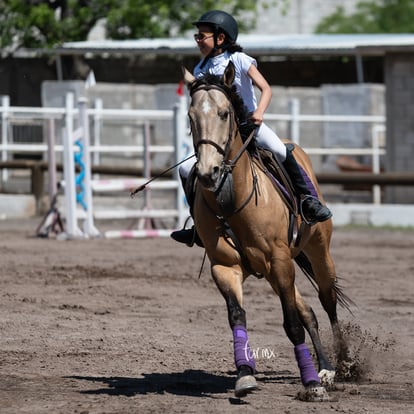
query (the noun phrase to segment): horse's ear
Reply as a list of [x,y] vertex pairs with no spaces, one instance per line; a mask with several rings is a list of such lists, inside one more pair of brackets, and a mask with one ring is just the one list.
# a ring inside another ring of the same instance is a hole
[[185,84],[186,82],[187,87],[192,84],[195,80],[195,77],[183,66],[182,65],[182,70],[184,78]]
[[224,82],[224,84],[230,87],[232,86],[235,78],[235,68],[233,62],[229,61],[229,62],[224,72],[223,78]]

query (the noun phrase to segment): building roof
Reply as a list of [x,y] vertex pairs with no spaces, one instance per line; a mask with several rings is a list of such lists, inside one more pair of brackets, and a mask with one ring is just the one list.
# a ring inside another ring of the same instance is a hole
[[[304,34],[290,35],[268,35],[246,34],[239,36],[238,41],[247,53],[258,56],[278,55],[282,56],[297,55],[372,55],[381,56],[388,52],[414,52],[414,34],[346,34],[334,35],[328,34],[308,35]],[[108,55],[154,54],[163,55],[199,55],[198,51],[193,40],[189,38],[160,38],[156,39],[114,40],[67,42],[53,50],[52,54],[63,55],[89,54]]]

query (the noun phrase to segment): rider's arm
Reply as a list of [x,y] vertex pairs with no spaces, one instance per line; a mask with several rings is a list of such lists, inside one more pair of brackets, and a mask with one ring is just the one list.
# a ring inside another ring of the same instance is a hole
[[266,110],[270,103],[272,96],[272,91],[270,85],[261,73],[253,63],[249,69],[248,74],[251,79],[253,83],[261,92],[259,100],[258,105],[252,116],[252,118],[256,124],[260,125],[263,120],[263,116]]

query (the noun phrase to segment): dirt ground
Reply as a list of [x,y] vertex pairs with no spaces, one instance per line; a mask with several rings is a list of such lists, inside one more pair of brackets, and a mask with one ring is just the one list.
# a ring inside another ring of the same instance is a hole
[[[414,413],[414,296],[414,231],[364,229],[335,229],[332,248],[342,286],[356,304],[352,315],[344,309],[339,310],[357,369],[354,376],[336,386],[330,393],[333,401],[321,403],[306,403],[295,398],[301,387],[292,347],[283,330],[280,304],[265,281],[249,278],[245,285],[245,301],[251,345],[257,356],[259,390],[242,399],[235,398],[233,392],[235,378],[231,337],[224,303],[209,275],[208,264],[198,278],[204,250],[180,245],[169,239],[91,240],[63,241],[33,238],[37,220],[0,220],[0,410],[1,414],[22,413],[293,413]],[[328,321],[311,286],[298,270],[297,281],[307,301],[312,304],[320,322],[322,338],[328,348],[332,348]]]

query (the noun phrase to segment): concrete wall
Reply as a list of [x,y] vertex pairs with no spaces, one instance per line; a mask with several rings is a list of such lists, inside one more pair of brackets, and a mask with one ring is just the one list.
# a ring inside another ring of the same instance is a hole
[[[324,85],[320,88],[280,88],[273,87],[273,99],[267,113],[289,114],[289,102],[293,99],[298,99],[300,103],[300,113],[310,115],[385,115],[385,90],[383,85],[375,84],[365,84],[361,85]],[[355,122],[340,123],[336,122],[302,122],[300,126],[300,144],[306,148],[314,148],[318,147],[327,148],[337,147],[354,148],[366,148],[372,146],[372,125]],[[335,163],[337,156],[311,156],[312,163],[315,171],[338,171]],[[269,122],[270,127],[271,125],[281,138],[291,138],[288,123],[281,122]],[[372,157],[366,156],[355,156],[356,161],[368,165],[372,164]]]
[[[321,96],[321,92],[319,88],[283,87],[272,87],[273,97],[271,102],[267,111],[268,114],[289,114],[291,101],[295,99],[299,100],[300,112],[314,115],[322,113]],[[299,132],[300,136],[300,144],[304,147],[320,147],[322,144],[322,123],[317,123],[310,125],[305,123],[301,123]],[[289,123],[284,121],[266,121],[269,126],[277,133],[280,138],[292,139]],[[322,169],[321,162],[321,157],[317,156],[310,156],[315,170],[319,171]]]
[[[153,85],[115,84],[99,83],[85,90],[85,83],[80,81],[66,81],[62,82],[52,81],[47,81],[42,84],[42,106],[59,107],[64,106],[66,93],[70,92],[74,93],[75,103],[82,96],[87,96],[89,107],[94,107],[97,99],[102,100],[103,108],[112,109],[172,109],[177,100],[176,90],[177,86],[169,84]],[[120,142],[124,145],[143,145],[144,129],[142,122],[126,121],[103,120],[101,130],[101,145],[115,145]],[[124,165],[142,167],[143,162],[142,157],[135,154],[124,154],[115,153],[111,154],[101,154],[100,159],[101,164]],[[170,121],[157,121],[151,125],[151,144],[173,143],[172,127]],[[156,154],[153,161],[163,167],[171,164],[174,155]],[[62,141],[61,125],[57,125],[57,142]],[[93,130],[94,126],[92,121],[91,125],[91,140],[93,140]]]
[[[413,158],[414,150],[414,58],[412,54],[386,54],[386,83],[387,115],[387,170],[398,172],[414,172],[414,162]],[[386,196],[387,202],[394,203],[414,203],[414,188],[410,187],[392,187],[387,189]]]
[[[293,98],[300,100],[300,113],[315,115],[325,114],[354,115],[384,115],[385,107],[383,85],[325,85],[321,88],[293,88],[273,87],[273,98],[267,113],[290,114],[290,102]],[[148,109],[172,109],[177,100],[176,90],[177,85],[170,84],[154,85],[98,84],[86,90],[81,82],[45,82],[42,89],[43,103],[53,106],[62,106],[65,90],[74,92],[77,97],[85,93],[91,106],[97,98],[102,99],[104,108]],[[342,123],[303,122],[300,126],[300,144],[305,148],[320,147],[369,147],[371,143],[371,126],[362,126],[358,123]],[[141,125],[123,122],[104,123],[101,143],[105,145],[115,145],[119,141],[126,145],[143,144],[143,131]],[[156,121],[151,130],[151,143],[173,143],[173,132],[170,121]],[[113,154],[102,156],[102,163],[140,165],[142,160],[133,153],[129,156]],[[315,171],[336,170],[335,157],[311,156]],[[289,123],[285,121],[267,121],[268,125],[275,130],[281,138],[291,139]],[[172,164],[172,156],[158,155],[152,160],[157,167],[163,168]],[[371,158],[357,160],[370,165]]]
[[[322,107],[322,113],[328,115],[385,115],[385,91],[383,85],[356,84],[347,86],[339,85],[325,85],[321,87]],[[323,146],[328,148],[337,146],[350,148],[372,147],[372,124],[356,122],[352,123],[346,122],[325,122],[323,126]],[[356,156],[355,159],[362,164],[371,165],[372,161],[372,157],[368,156]],[[336,157],[327,155],[325,163],[329,169],[335,169],[335,161]]]
[[[177,85],[173,84],[148,85],[110,84],[100,83],[87,90],[87,95],[91,104],[98,98],[102,99],[104,108],[146,109],[172,109],[177,101],[177,95],[176,93]],[[105,123],[103,127],[102,144],[107,145],[115,145],[118,140],[129,145],[139,145],[143,144],[144,131],[142,123],[138,122],[134,124],[130,122],[126,123],[113,122],[111,123]],[[171,144],[174,142],[173,129],[170,121],[157,121],[151,123],[150,134],[151,144]],[[174,159],[172,154],[157,154],[153,156],[152,162],[161,168],[171,165]],[[131,166],[135,165],[142,166],[142,159],[132,153],[128,162]],[[125,155],[118,155],[119,162],[125,163]],[[113,156],[114,162],[117,157]],[[105,162],[105,156],[102,161]]]

